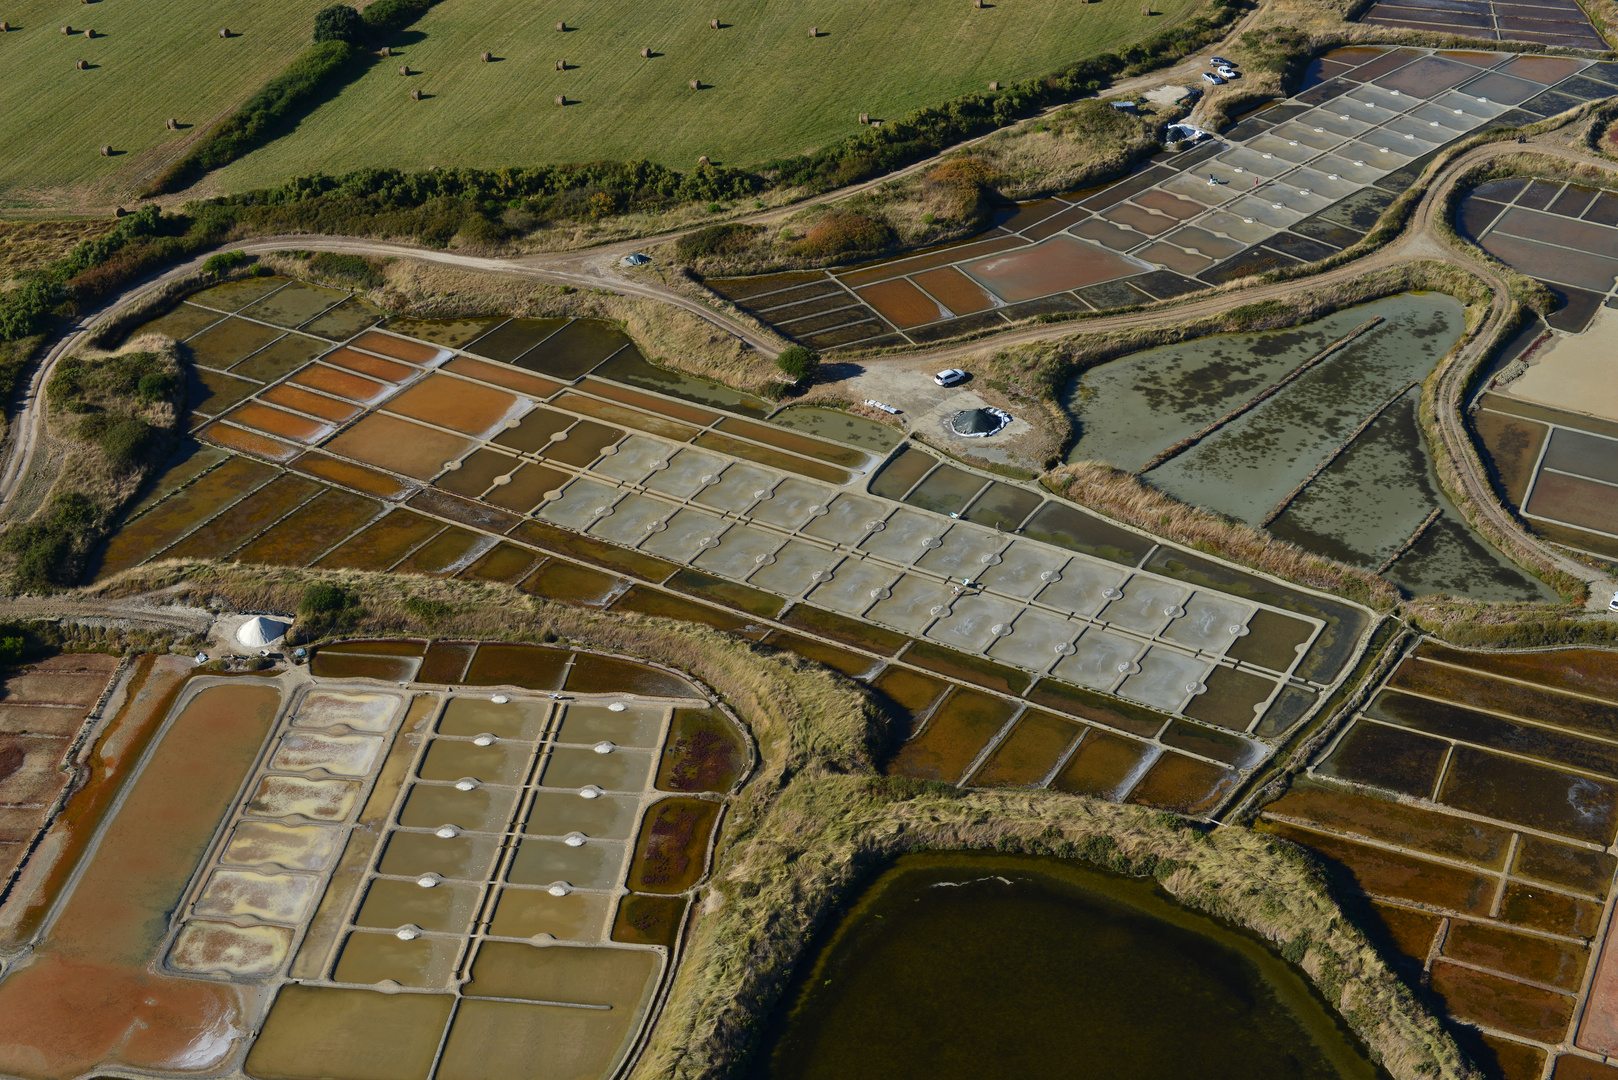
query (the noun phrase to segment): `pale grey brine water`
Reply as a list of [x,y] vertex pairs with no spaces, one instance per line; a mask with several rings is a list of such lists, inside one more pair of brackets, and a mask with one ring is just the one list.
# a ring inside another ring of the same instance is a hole
[[1416,595],[1443,592],[1490,600],[1542,600],[1555,595],[1469,529],[1442,493],[1417,422],[1421,382],[1458,340],[1464,328],[1464,305],[1443,293],[1399,295],[1351,308],[1297,328],[1256,334],[1222,335],[1142,352],[1088,371],[1071,382],[1065,403],[1077,422],[1078,436],[1068,460],[1097,460],[1138,472],[1153,456],[1245,404],[1332,344],[1378,316],[1384,320],[1292,381],[1282,390],[1144,476],[1147,482],[1175,498],[1257,526],[1371,417],[1378,415],[1269,527],[1279,536],[1306,548],[1365,569],[1379,569],[1402,548],[1436,509],[1441,515],[1385,573],[1388,578]]

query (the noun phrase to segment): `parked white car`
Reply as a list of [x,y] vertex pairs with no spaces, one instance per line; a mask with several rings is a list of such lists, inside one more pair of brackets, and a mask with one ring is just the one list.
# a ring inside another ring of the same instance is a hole
[[1217,75],[1222,78],[1228,80],[1235,79],[1240,77],[1240,73],[1236,70],[1227,66],[1221,66],[1215,69]]
[[1618,612],[1618,591],[1615,591],[1612,599],[1609,603],[1609,611],[1613,611]]
[[933,381],[938,385],[944,387],[952,386],[965,381],[968,377],[968,373],[962,369],[950,368],[939,372],[933,376]]
[[1214,85],[1223,85],[1226,80],[1211,72],[1203,72],[1202,79],[1207,82]]

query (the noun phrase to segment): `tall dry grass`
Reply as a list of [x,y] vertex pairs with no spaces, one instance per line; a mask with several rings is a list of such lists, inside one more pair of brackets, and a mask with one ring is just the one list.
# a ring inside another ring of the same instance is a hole
[[1400,601],[1397,588],[1375,574],[1315,554],[1249,526],[1198,507],[1189,506],[1145,484],[1134,475],[1100,462],[1073,463],[1046,474],[1041,481],[1058,494],[1123,522],[1191,548],[1262,571],[1303,586],[1339,594],[1381,611],[1388,611]]

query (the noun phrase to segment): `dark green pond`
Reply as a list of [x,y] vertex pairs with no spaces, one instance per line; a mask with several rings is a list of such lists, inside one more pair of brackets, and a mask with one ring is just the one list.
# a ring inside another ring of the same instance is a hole
[[903,856],[862,894],[787,996],[790,1007],[775,1018],[754,1076],[771,1080],[980,1080],[985,1077],[1092,1078],[1099,1080],[1255,1080],[1371,1080],[1385,1077],[1301,974],[1258,940],[1175,904],[1149,882],[1118,877],[1055,859],[987,854]]

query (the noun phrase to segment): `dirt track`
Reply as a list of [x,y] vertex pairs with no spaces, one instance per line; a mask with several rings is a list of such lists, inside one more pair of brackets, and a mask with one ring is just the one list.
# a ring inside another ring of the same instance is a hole
[[[1368,256],[1308,279],[1311,284],[1342,283],[1376,270],[1420,259],[1434,259],[1465,269],[1491,285],[1496,297],[1484,324],[1441,375],[1436,417],[1447,449],[1471,501],[1494,526],[1545,557],[1555,567],[1591,585],[1591,610],[1604,609],[1613,586],[1609,578],[1534,537],[1498,505],[1477,461],[1458,411],[1461,374],[1476,362],[1510,312],[1506,284],[1472,248],[1449,241],[1436,227],[1444,195],[1463,171],[1490,158],[1525,149],[1514,142],[1481,146],[1454,160],[1432,181],[1401,236]],[[226,247],[255,254],[291,248],[407,258],[483,272],[515,275],[538,282],[602,289],[670,304],[704,318],[768,357],[777,353],[779,341],[715,308],[655,281],[621,270],[618,259],[649,244],[645,238],[582,251],[488,258],[361,238],[291,235],[256,239]],[[1290,281],[1221,290],[1215,295],[1072,324],[1034,324],[985,339],[862,361],[867,366],[936,367],[991,350],[1078,334],[1143,328],[1223,313],[1234,306],[1294,296],[1301,283]],[[42,388],[57,360],[77,347],[98,322],[172,280],[198,270],[202,256],[122,292],[79,323],[50,349],[27,386],[0,472],[0,519],[33,463],[43,423]],[[1575,162],[1596,161],[1590,154],[1566,146],[1563,132],[1553,132],[1530,141],[1526,149]],[[1188,60],[1166,74],[1197,66],[1201,60]],[[764,221],[783,211],[770,211],[755,216]],[[1166,73],[1158,72],[1152,82],[1162,82]],[[846,189],[825,198],[847,196]]]

